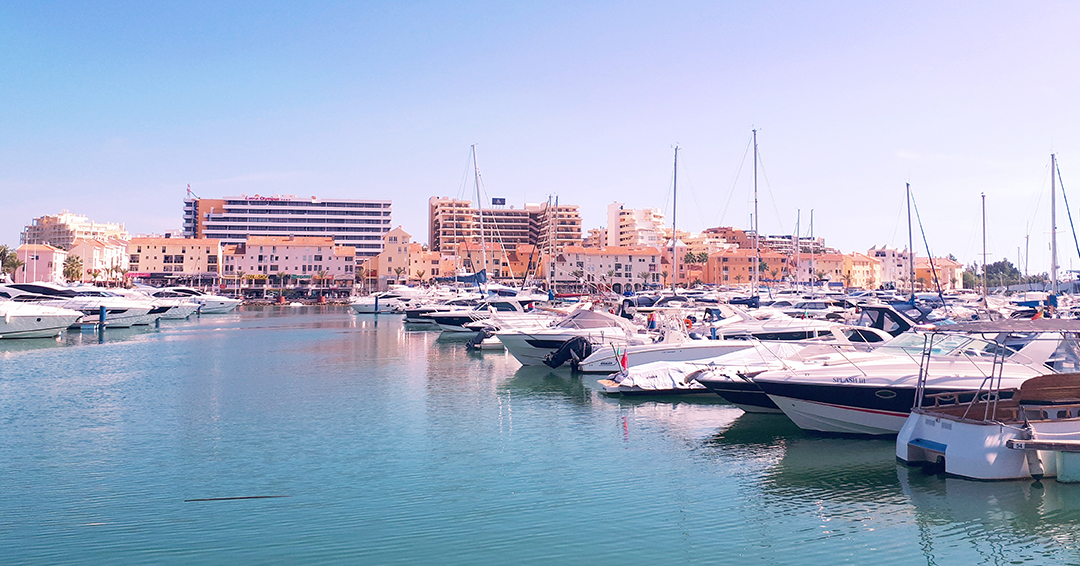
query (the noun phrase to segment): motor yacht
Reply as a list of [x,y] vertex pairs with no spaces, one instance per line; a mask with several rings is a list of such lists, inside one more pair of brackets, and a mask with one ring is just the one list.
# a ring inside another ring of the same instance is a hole
[[624,346],[630,344],[640,344],[651,340],[642,328],[637,327],[624,318],[602,311],[592,311],[585,305],[547,327],[501,330],[495,334],[510,353],[523,365],[539,365],[545,363],[545,358],[559,350],[565,343],[574,338],[580,338],[591,344],[591,350],[601,346],[612,345]]
[[[800,362],[789,363],[786,369],[761,373],[752,379],[785,414],[801,428],[812,431],[874,435],[893,435],[900,430],[914,405],[920,368],[928,368],[929,376],[924,388],[930,394],[975,390],[995,367],[1004,383],[1011,384],[1046,373],[1077,357],[1076,335],[1050,330],[1058,321],[1013,321],[1010,332],[1010,342],[1002,347],[981,337],[985,327],[975,323],[952,326],[950,335],[940,339],[924,354],[926,335],[922,333],[904,334],[868,352],[847,352],[840,350]],[[1033,334],[1057,333],[1057,340],[1033,340]],[[995,355],[1005,359],[995,366]]]
[[75,310],[41,304],[8,300],[0,300],[0,339],[56,337],[65,329],[76,323],[85,314]]
[[95,324],[100,322],[103,310],[105,315],[105,326],[112,328],[124,328],[146,321],[152,308],[148,301],[136,301],[109,293],[84,289],[80,292],[73,288],[53,283],[36,282],[32,283],[11,283],[0,285],[0,296],[5,297],[17,302],[29,302],[79,311],[84,314],[75,324]]
[[221,314],[230,312],[238,307],[242,300],[208,293],[188,287],[167,287],[150,293],[150,297],[161,298],[176,298],[176,294],[188,297],[188,300],[199,303],[199,314]]

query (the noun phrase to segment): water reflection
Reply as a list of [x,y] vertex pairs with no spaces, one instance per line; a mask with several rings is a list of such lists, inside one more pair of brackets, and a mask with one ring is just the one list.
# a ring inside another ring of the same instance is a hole
[[915,510],[915,522],[919,529],[921,550],[929,563],[944,563],[943,558],[955,553],[955,546],[982,557],[985,562],[994,564],[1017,563],[1075,563],[1080,562],[1080,485],[1043,481],[1039,487],[1028,481],[984,482],[924,475],[919,469],[898,465],[897,472],[900,488]]

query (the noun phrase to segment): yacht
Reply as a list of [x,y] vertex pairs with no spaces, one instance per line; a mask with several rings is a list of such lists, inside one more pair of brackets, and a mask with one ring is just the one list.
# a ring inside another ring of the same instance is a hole
[[199,311],[201,305],[191,300],[189,295],[171,291],[160,291],[153,288],[145,290],[117,290],[118,294],[131,298],[140,298],[150,300],[154,306],[160,310],[160,318],[166,320],[178,320],[185,319]]
[[[1051,330],[1065,321],[1050,319],[1043,321],[1008,320],[1010,341],[1003,347],[984,338],[985,326],[975,323],[951,326],[949,335],[935,341],[932,348],[924,353],[926,335],[919,333],[904,334],[868,352],[846,352],[841,350],[800,362],[789,363],[787,368],[756,375],[753,380],[784,413],[803,429],[812,431],[874,435],[893,435],[900,430],[914,405],[920,370],[929,372],[924,390],[930,394],[976,390],[993,369],[1004,384],[1015,384],[1075,362],[1080,348],[1075,333]],[[1056,334],[1056,340],[1033,339],[1034,334]],[[999,355],[1004,361],[994,363]]]
[[457,308],[446,311],[432,312],[420,315],[431,319],[443,332],[477,332],[478,328],[465,326],[473,323],[491,318],[493,313],[497,313],[500,319],[507,322],[512,322],[523,319],[533,325],[536,318],[534,312],[536,304],[547,301],[547,296],[526,294],[512,297],[492,296],[482,301],[474,307]]
[[138,301],[99,291],[82,290],[53,283],[36,282],[32,283],[11,283],[0,285],[0,297],[5,297],[17,302],[30,302],[79,311],[84,314],[76,323],[98,323],[104,310],[106,327],[129,327],[135,324],[142,324],[147,320],[153,307],[146,301]]
[[648,337],[644,335],[644,331],[623,318],[607,312],[589,310],[588,305],[583,306],[547,327],[503,330],[495,334],[505,347],[522,365],[539,365],[545,363],[545,358],[559,350],[565,343],[575,338],[581,338],[591,345],[590,349],[611,345],[621,346],[644,343]]
[[65,329],[76,323],[85,314],[75,310],[41,304],[3,300],[0,304],[0,339],[53,337],[57,336]]
[[221,314],[230,312],[238,307],[242,301],[238,299],[211,294],[188,287],[167,287],[150,293],[150,297],[161,298],[176,298],[176,295],[186,296],[190,300],[199,304],[199,314]]
[[[933,393],[928,386],[934,375],[932,368],[924,368],[918,376],[915,404],[896,438],[896,459],[911,465],[919,465],[954,476],[978,480],[1041,479],[1045,477],[1065,477],[1071,482],[1080,478],[1080,375],[1080,360],[1074,347],[1056,349],[1047,369],[1059,371],[1020,380],[1002,379],[1004,357],[996,357],[990,376],[967,392]],[[1015,321],[982,324],[988,333],[999,329],[993,341],[1003,353],[1010,347],[1005,338],[1017,331]],[[1035,321],[1041,331],[1049,327],[1075,334],[1080,328],[1080,320],[1059,320]],[[1056,339],[1050,332],[1040,332],[1034,340]],[[934,333],[927,338],[928,348],[937,339],[948,338]]]

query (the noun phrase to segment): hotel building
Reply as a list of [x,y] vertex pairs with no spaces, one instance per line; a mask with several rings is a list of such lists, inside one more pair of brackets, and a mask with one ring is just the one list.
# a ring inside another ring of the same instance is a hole
[[383,249],[383,237],[391,228],[391,200],[322,199],[315,197],[303,198],[292,195],[272,196],[242,195],[215,199],[190,198],[184,199],[184,238],[217,238],[225,244],[243,244],[249,236],[270,237],[332,237],[335,244],[353,246],[356,257],[374,257]]

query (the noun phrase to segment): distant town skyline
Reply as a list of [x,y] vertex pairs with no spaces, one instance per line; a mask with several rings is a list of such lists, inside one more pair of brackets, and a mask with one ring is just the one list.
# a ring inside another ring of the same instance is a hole
[[[428,197],[445,196],[475,200],[469,146],[476,143],[485,197],[504,197],[510,205],[547,201],[549,194],[580,207],[583,231],[605,225],[606,206],[615,200],[633,208],[657,207],[689,232],[715,226],[750,227],[752,169],[751,128],[760,130],[759,208],[764,234],[790,234],[800,213],[804,236],[813,210],[814,233],[844,252],[908,245],[903,184],[910,182],[933,255],[953,254],[966,265],[981,260],[981,193],[987,194],[988,260],[1021,263],[1029,245],[1031,273],[1049,271],[1049,153],[1057,152],[1067,192],[1080,186],[1080,135],[1075,131],[1080,64],[1070,35],[1080,21],[1080,6],[1060,1],[1031,6],[1002,2],[871,4],[848,2],[717,4],[707,2],[513,5],[479,3],[349,4],[296,3],[148,5],[124,2],[110,5],[14,3],[0,5],[0,67],[9,79],[0,100],[8,111],[0,126],[0,195],[0,244],[17,245],[21,229],[34,218],[67,210],[101,222],[120,222],[133,234],[179,230],[187,186],[202,197],[287,194],[393,201],[393,223],[426,240]],[[1063,200],[1057,199],[1060,268],[1080,268]],[[679,144],[678,210],[672,211],[672,147]],[[927,253],[916,224],[915,252]]]

